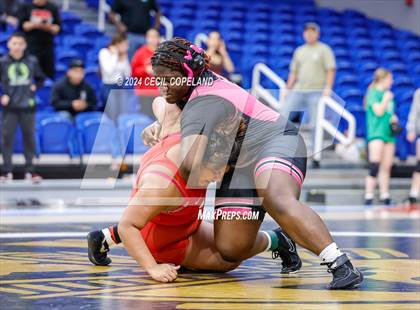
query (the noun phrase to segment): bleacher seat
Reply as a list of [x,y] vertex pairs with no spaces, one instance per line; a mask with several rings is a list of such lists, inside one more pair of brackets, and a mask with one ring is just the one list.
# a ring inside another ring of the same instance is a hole
[[100,112],[87,112],[85,113],[81,113],[76,116],[75,120],[77,131],[77,135],[79,142],[80,150],[82,154],[107,154],[115,156],[120,155],[119,150],[119,141],[116,129],[112,121]]
[[74,36],[67,36],[65,41],[64,42],[64,46],[68,47],[70,49],[78,51],[79,54],[82,55],[82,58],[86,59],[86,54],[94,47],[94,43],[90,39],[82,37],[76,35]]
[[359,137],[365,137],[366,135],[366,121],[365,110],[363,106],[352,105],[347,107],[348,111],[352,113],[356,120],[356,136]]
[[4,56],[7,52],[7,49],[1,46],[0,47],[0,58],[3,54]]
[[4,49],[5,50],[7,50],[7,43],[8,39],[10,36],[10,34],[6,33],[0,33],[0,47]]
[[94,119],[99,119],[102,117],[102,113],[100,112],[84,112],[76,115],[74,120],[75,122],[76,128],[78,128],[79,129],[84,127],[87,120]]
[[58,63],[60,62],[56,63],[55,72],[55,77],[54,75],[55,80],[57,80],[64,76],[66,73],[67,69],[67,65],[62,63]]
[[143,153],[150,147],[144,145],[143,141],[139,138],[143,129],[150,125],[154,121],[147,116],[140,114],[124,114],[119,116],[118,121],[118,127],[120,138],[122,151],[126,154]]
[[345,75],[338,75],[336,81],[337,88],[338,87],[343,88],[354,87],[352,88],[357,88],[359,84],[359,80],[358,76],[349,74]]
[[90,66],[85,68],[85,80],[95,89],[100,88],[100,87],[102,83],[101,79],[99,75],[99,70],[98,66]]
[[49,79],[45,80],[43,87],[39,89],[36,91],[37,101],[37,106],[39,109],[39,107],[43,108],[49,106],[50,104],[51,89],[53,84],[53,81]]
[[37,127],[40,151],[41,154],[67,154],[71,157],[74,157],[76,155],[75,138],[75,130],[71,121],[58,116],[46,117],[40,121]]
[[74,31],[74,27],[81,22],[81,18],[77,15],[71,12],[67,11],[62,11],[61,13],[62,27],[61,33],[64,34],[72,34]]
[[89,38],[87,39],[95,40],[98,38],[103,36],[102,32],[101,32],[93,25],[85,23],[79,23],[81,24],[77,24],[74,28],[74,33],[84,38]]
[[359,107],[363,106],[363,93],[357,88],[349,88],[342,90],[340,94],[343,99],[344,99],[346,106],[347,107]]
[[73,49],[62,47],[64,48],[56,52],[56,58],[57,62],[62,64],[67,67],[72,60],[76,58],[82,58],[78,51]]

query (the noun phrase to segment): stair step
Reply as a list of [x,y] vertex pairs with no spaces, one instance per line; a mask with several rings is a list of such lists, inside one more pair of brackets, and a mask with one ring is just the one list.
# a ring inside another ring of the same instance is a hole
[[[83,21],[84,22],[90,23],[96,25],[98,20],[98,10],[87,6],[85,1],[81,0],[73,0],[75,1],[71,1],[69,11],[73,12],[79,16]],[[112,36],[115,32],[116,31],[114,26],[108,23],[106,23],[104,33],[109,36]]]

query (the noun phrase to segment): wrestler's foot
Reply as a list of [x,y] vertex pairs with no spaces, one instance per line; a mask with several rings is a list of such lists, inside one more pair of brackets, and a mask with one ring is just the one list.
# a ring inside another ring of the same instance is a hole
[[88,248],[88,256],[90,261],[95,265],[102,266],[106,266],[111,263],[111,259],[106,255],[109,251],[109,246],[102,231],[99,230],[90,232],[87,236]]
[[327,265],[328,269],[328,272],[332,273],[333,279],[330,283],[328,288],[333,290],[344,289],[353,289],[358,287],[363,281],[363,276],[361,272],[356,268],[352,264],[346,254],[343,254],[334,261],[330,263],[321,263],[321,265]]
[[298,254],[295,242],[288,237],[286,233],[279,228],[274,230],[278,238],[278,248],[272,251],[272,258],[275,259],[279,257],[282,259],[282,268],[281,273],[285,274],[297,272],[302,266],[302,262]]

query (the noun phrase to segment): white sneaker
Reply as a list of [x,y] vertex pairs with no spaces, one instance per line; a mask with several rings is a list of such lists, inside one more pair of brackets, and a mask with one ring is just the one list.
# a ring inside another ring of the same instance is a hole
[[0,183],[2,183],[9,182],[13,180],[13,174],[10,172],[3,174],[0,175]]

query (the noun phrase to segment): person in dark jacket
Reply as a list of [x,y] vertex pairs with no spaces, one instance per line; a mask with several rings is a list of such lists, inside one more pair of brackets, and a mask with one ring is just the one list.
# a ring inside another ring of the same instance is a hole
[[35,127],[35,90],[43,85],[44,76],[35,56],[24,54],[27,46],[24,34],[16,33],[11,35],[7,44],[10,53],[0,58],[0,83],[4,94],[0,98],[0,102],[3,109],[2,132],[2,142],[3,172],[0,177],[0,181],[4,181],[13,179],[12,168],[12,158],[15,132],[18,122],[23,130],[24,154],[26,163],[25,172],[25,178],[34,182],[40,181],[41,177],[35,173],[32,161],[35,153],[35,139],[34,135]]
[[62,115],[70,119],[77,114],[81,112],[92,111],[96,109],[96,96],[92,87],[84,80],[85,74],[83,61],[79,59],[73,59],[67,72],[66,76],[61,79],[54,84],[52,89],[51,100],[55,110],[61,112]]

